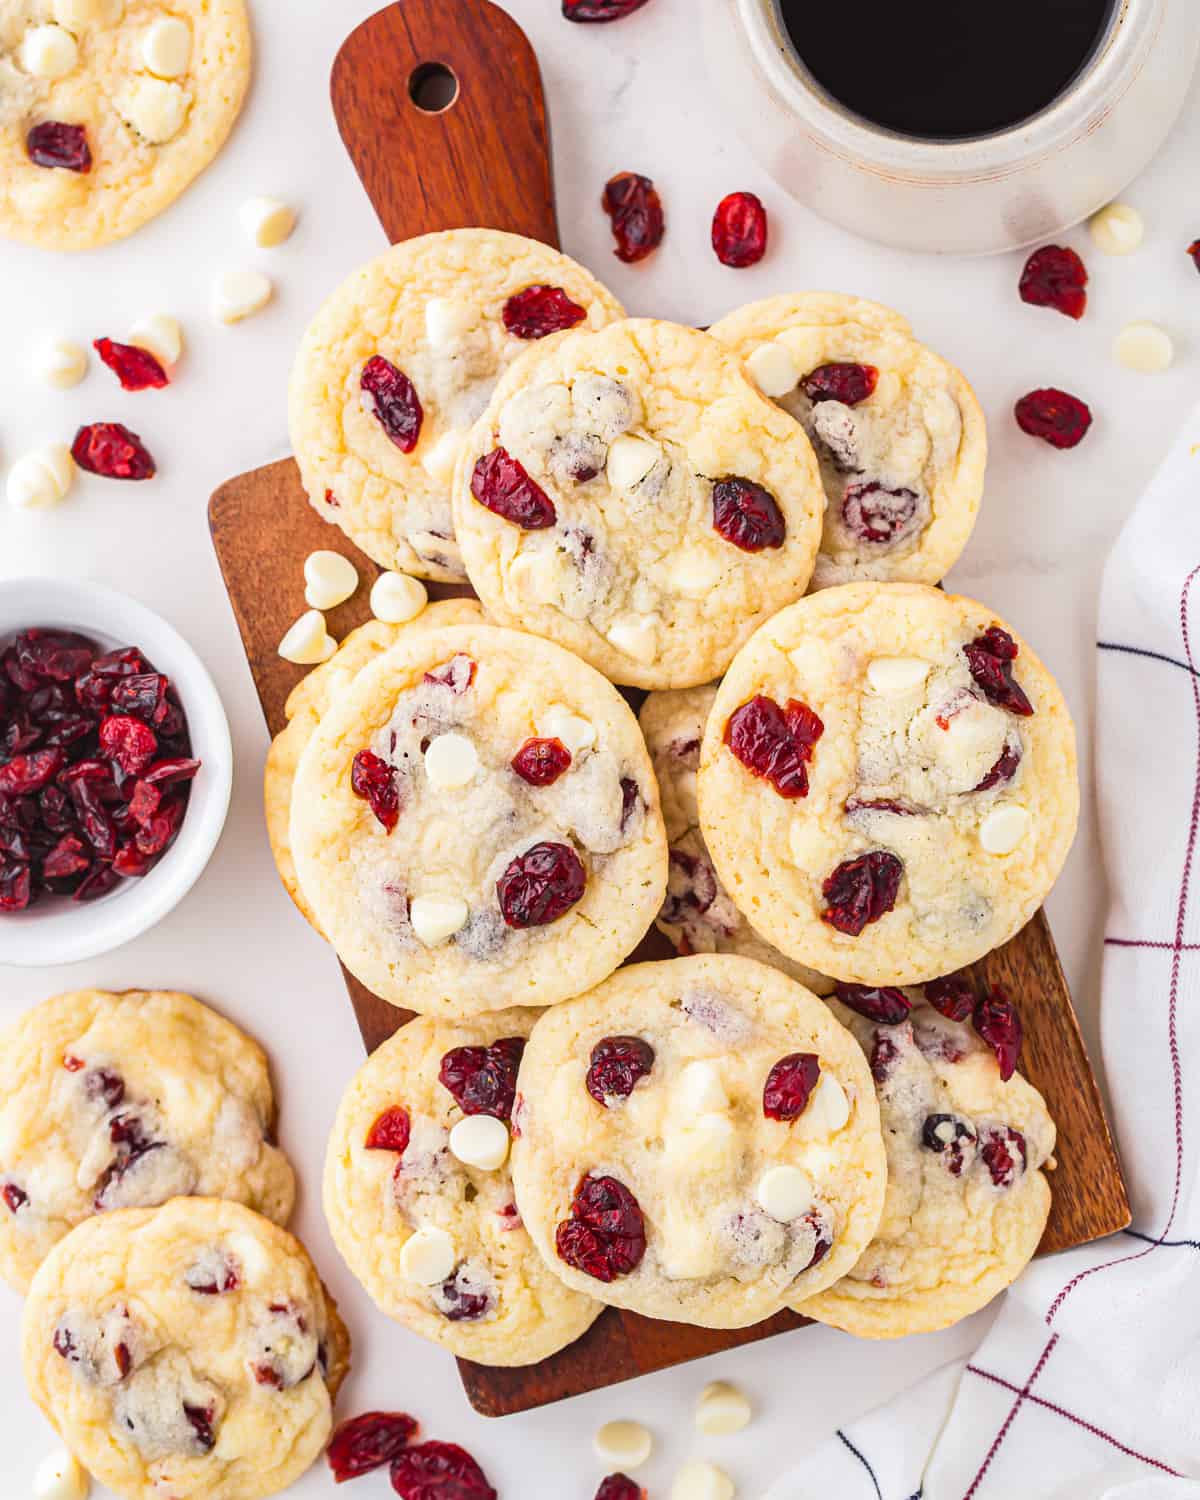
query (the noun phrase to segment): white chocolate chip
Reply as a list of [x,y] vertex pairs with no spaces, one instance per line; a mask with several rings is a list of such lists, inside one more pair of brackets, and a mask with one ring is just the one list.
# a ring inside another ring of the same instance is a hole
[[83,379],[88,367],[88,355],[83,347],[71,340],[56,337],[47,340],[39,346],[35,354],[34,369],[38,377],[45,383],[55,388],[64,389],[75,386]]
[[513,560],[509,570],[510,587],[518,595],[532,602],[546,604],[555,603],[560,599],[559,566],[554,553],[545,549],[521,551]]
[[39,78],[50,80],[61,78],[72,71],[78,59],[78,45],[72,33],[59,25],[52,24],[33,27],[27,32],[22,43],[20,55],[22,67],[29,73]]
[[709,553],[698,548],[683,550],[670,566],[669,577],[672,591],[686,597],[701,598],[709,594],[718,583],[723,570],[720,563]]
[[53,14],[56,22],[76,34],[89,24],[113,26],[119,22],[123,14],[124,0],[53,0]]
[[1006,855],[1012,852],[1025,836],[1031,822],[1031,816],[1027,809],[1017,804],[1008,804],[996,808],[984,819],[979,831],[979,843],[986,852],[996,855]]
[[771,341],[760,345],[751,353],[746,362],[749,373],[762,394],[771,398],[783,397],[793,391],[799,382],[801,373],[789,350],[779,342]]
[[717,1381],[707,1385],[700,1395],[695,1412],[695,1423],[698,1430],[708,1436],[723,1436],[732,1434],[745,1428],[751,1420],[752,1410],[748,1399],[740,1389],[730,1383]]
[[425,314],[426,337],[429,344],[436,349],[451,343],[468,331],[477,321],[476,311],[468,304],[451,298],[434,297],[426,303]]
[[733,1123],[725,1113],[710,1112],[698,1116],[685,1131],[677,1133],[679,1137],[673,1144],[682,1155],[697,1163],[715,1165],[726,1161],[737,1145]]
[[804,1171],[792,1165],[783,1164],[768,1168],[759,1180],[756,1190],[757,1201],[768,1215],[780,1222],[790,1222],[812,1209],[814,1192],[812,1181]]
[[822,1071],[815,1087],[801,1116],[793,1124],[806,1137],[825,1137],[836,1133],[842,1129],[849,1119],[850,1111],[849,1101],[844,1089],[836,1077],[827,1071]]
[[273,248],[285,242],[294,231],[297,217],[295,211],[283,201],[272,197],[257,196],[244,201],[239,211],[239,218],[244,231],[252,244],[258,248]]
[[457,897],[416,897],[411,900],[410,921],[414,932],[425,947],[435,947],[460,930],[466,923],[469,911],[466,901]]
[[178,320],[168,314],[152,314],[138,321],[129,332],[128,341],[138,347],[148,350],[165,366],[170,367],[178,363],[183,351],[183,334]]
[[641,617],[628,616],[614,622],[606,633],[609,643],[624,654],[645,665],[653,663],[658,657],[657,634],[657,616]]
[[619,492],[625,492],[633,488],[647,476],[661,457],[662,449],[656,444],[628,434],[619,434],[609,447],[606,465],[606,475],[609,486]]
[[596,1431],[593,1442],[596,1454],[601,1461],[623,1471],[637,1468],[649,1458],[653,1445],[652,1436],[648,1429],[638,1422],[625,1420],[607,1422]]
[[299,618],[287,631],[278,648],[278,654],[285,660],[302,665],[311,665],[328,659],[332,652],[328,649],[331,639],[328,635],[324,617],[318,610],[311,609]]
[[71,1453],[64,1448],[45,1456],[35,1472],[33,1487],[34,1500],[85,1500],[90,1490],[90,1477]]
[[866,670],[867,680],[874,691],[884,696],[897,695],[911,691],[923,684],[930,670],[930,663],[917,658],[905,657],[877,657],[870,661]]
[[726,1473],[714,1465],[704,1460],[691,1460],[677,1472],[670,1491],[670,1500],[732,1500],[736,1492],[734,1484]]
[[190,64],[192,48],[192,32],[187,22],[177,17],[162,17],[155,21],[144,34],[141,47],[143,63],[150,72],[163,79],[174,79],[186,73]]
[[424,451],[421,456],[421,464],[427,474],[437,482],[446,484],[452,479],[457,458],[463,446],[465,434],[455,431],[447,431]]
[[691,1117],[712,1111],[727,1109],[729,1101],[717,1067],[712,1063],[702,1059],[690,1062],[681,1071],[675,1088],[680,1107]]
[[1114,356],[1119,363],[1129,369],[1143,373],[1159,373],[1169,368],[1174,361],[1174,346],[1170,335],[1160,326],[1148,321],[1138,321],[1127,324],[1116,337],[1113,347]]
[[461,1119],[450,1129],[449,1146],[452,1153],[459,1161],[483,1171],[495,1171],[503,1165],[508,1155],[510,1142],[508,1128],[502,1120],[486,1114],[475,1114]]
[[117,100],[118,112],[143,140],[152,145],[165,144],[178,135],[185,123],[190,105],[190,95],[177,84],[152,77],[140,77]]
[[443,790],[460,788],[468,784],[475,776],[479,768],[479,758],[473,742],[463,734],[451,731],[438,736],[431,741],[424,753],[425,772],[434,786]]
[[49,508],[62,500],[72,485],[76,466],[66,445],[52,444],[26,454],[15,463],[9,473],[6,486],[6,493],[10,504],[20,509],[38,509]]
[[409,1280],[427,1286],[439,1285],[448,1279],[455,1269],[457,1254],[453,1240],[444,1230],[433,1226],[425,1226],[416,1230],[405,1243],[400,1253],[400,1266],[402,1275]]
[[261,310],[272,299],[274,288],[269,278],[257,271],[236,270],[224,272],[213,284],[211,305],[214,316],[223,323],[233,324]]
[[1126,255],[1137,249],[1142,243],[1144,236],[1144,221],[1139,211],[1130,205],[1114,201],[1093,216],[1089,223],[1089,228],[1093,241],[1102,252],[1109,255]]
[[596,728],[590,721],[574,713],[563,704],[553,704],[542,714],[538,727],[541,737],[558,739],[575,758],[596,743]]
[[425,608],[428,597],[426,588],[420,581],[405,574],[388,571],[380,574],[372,586],[370,597],[371,610],[377,619],[390,624],[403,624],[417,617]]
[[350,598],[358,587],[359,577],[355,566],[342,554],[329,550],[317,550],[306,558],[303,571],[306,584],[305,601],[315,610],[326,610],[332,608]]

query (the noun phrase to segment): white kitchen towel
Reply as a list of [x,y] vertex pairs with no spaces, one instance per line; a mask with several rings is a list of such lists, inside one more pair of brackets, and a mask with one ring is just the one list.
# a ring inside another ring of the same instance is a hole
[[1114,1123],[1133,1208],[1132,1228],[1096,1245],[1034,1262],[1008,1293],[997,1319],[972,1359],[946,1367],[898,1400],[843,1430],[771,1488],[771,1500],[1200,1500],[1200,1389],[1200,418],[1197,412],[1127,522],[1106,567],[1100,598],[1095,754],[1101,828],[1110,896],[1102,980],[1101,1034]]

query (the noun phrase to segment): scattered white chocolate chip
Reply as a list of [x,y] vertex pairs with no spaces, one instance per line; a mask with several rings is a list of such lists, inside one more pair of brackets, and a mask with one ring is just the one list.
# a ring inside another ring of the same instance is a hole
[[336,646],[327,633],[324,617],[317,609],[311,609],[299,618],[289,629],[279,644],[278,653],[283,659],[299,665],[311,665],[327,660]]
[[842,1129],[848,1121],[850,1112],[849,1102],[844,1089],[836,1077],[826,1071],[822,1071],[805,1109],[794,1125],[801,1127],[803,1135],[816,1137],[831,1135]]
[[1118,202],[1114,202],[1097,212],[1089,222],[1089,228],[1093,241],[1102,252],[1109,255],[1126,255],[1137,249],[1144,239],[1144,221],[1139,211],[1130,205]]
[[609,643],[626,655],[643,664],[652,664],[658,656],[656,620],[655,616],[641,617],[625,617],[614,622],[606,634]]
[[728,1158],[736,1144],[733,1123],[725,1113],[709,1112],[696,1117],[685,1131],[677,1133],[678,1137],[674,1144],[678,1152],[695,1163],[712,1165],[723,1162]]
[[244,231],[252,244],[258,248],[274,248],[286,241],[294,231],[297,219],[295,211],[283,201],[272,197],[256,196],[245,201],[239,211],[239,217]]
[[35,374],[45,383],[55,388],[64,389],[75,386],[83,379],[88,367],[88,355],[83,347],[71,340],[56,337],[45,341],[37,350],[34,363]]
[[725,1436],[741,1430],[746,1427],[751,1419],[752,1413],[750,1402],[742,1391],[730,1383],[718,1381],[706,1386],[699,1397],[695,1412],[695,1423],[698,1430],[708,1436]]
[[417,617],[425,608],[428,596],[425,586],[418,580],[407,575],[388,571],[379,575],[372,586],[370,597],[370,606],[375,617],[386,623],[403,624]]
[[211,305],[214,316],[223,323],[233,324],[261,310],[272,299],[274,288],[270,279],[258,271],[234,270],[220,274],[213,286]]
[[517,595],[535,603],[555,603],[560,599],[559,566],[555,553],[544,548],[521,551],[512,561],[509,571],[510,586]]
[[682,551],[672,563],[670,569],[670,582],[672,591],[687,597],[702,598],[711,592],[718,582],[722,573],[721,565],[711,554],[698,548]]
[[756,1190],[757,1201],[768,1215],[780,1222],[790,1222],[812,1209],[814,1192],[812,1181],[804,1171],[792,1165],[782,1164],[768,1168],[759,1180]]
[[178,320],[168,314],[152,314],[138,321],[129,332],[128,339],[130,343],[151,353],[165,366],[170,367],[178,363],[183,351],[183,334]]
[[186,21],[177,17],[161,17],[152,23],[143,35],[141,47],[142,59],[148,71],[163,79],[174,79],[186,73],[190,64],[192,48],[192,35],[190,27]]
[[604,1464],[614,1466],[623,1471],[637,1468],[649,1458],[653,1445],[652,1435],[647,1428],[638,1422],[627,1420],[615,1420],[604,1424],[595,1432],[594,1447],[596,1454]]
[[51,80],[65,76],[75,67],[78,57],[78,45],[72,33],[59,25],[49,24],[30,28],[26,33],[20,51],[21,64],[25,71],[39,78]]
[[479,758],[473,742],[463,734],[452,731],[433,738],[424,752],[424,763],[427,776],[434,787],[445,790],[462,788],[474,778],[479,768]]
[[789,350],[782,344],[776,341],[770,341],[759,345],[746,360],[747,369],[758,388],[766,397],[777,398],[789,394],[798,384],[801,373]]
[[1170,368],[1174,358],[1174,346],[1170,335],[1160,326],[1148,321],[1138,321],[1127,324],[1116,337],[1113,347],[1114,356],[1119,363],[1129,369],[1143,373],[1158,373]]
[[430,345],[439,348],[452,342],[470,329],[476,321],[475,311],[470,305],[450,298],[435,297],[426,302],[425,315],[426,338]]
[[709,1061],[699,1059],[689,1063],[681,1070],[675,1089],[680,1107],[694,1116],[727,1108],[729,1101],[717,1067]]
[[405,1243],[400,1253],[400,1266],[402,1274],[408,1279],[422,1285],[440,1285],[454,1272],[457,1256],[454,1243],[449,1234],[435,1226],[423,1226],[415,1231]]
[[60,444],[52,444],[28,453],[16,461],[9,473],[6,486],[6,493],[10,504],[20,509],[36,509],[49,508],[62,500],[70,488],[74,479],[75,467],[69,448]]
[[1011,853],[1021,841],[1029,828],[1031,817],[1027,809],[1017,804],[1009,804],[993,809],[980,825],[979,840],[981,847],[990,854],[1003,855]]
[[76,33],[89,24],[114,25],[123,17],[124,0],[53,0],[53,17],[58,24]]
[[469,911],[466,901],[457,897],[414,897],[410,906],[410,920],[414,933],[426,948],[436,946],[460,930],[466,923]]
[[305,600],[314,610],[328,610],[350,598],[358,587],[359,577],[355,566],[342,554],[329,550],[316,550],[306,558],[303,571],[306,585]]
[[628,491],[642,481],[654,467],[661,455],[662,450],[656,444],[629,434],[619,434],[613,441],[608,450],[606,473],[608,484],[616,491]]
[[456,462],[463,445],[465,436],[462,432],[446,431],[421,454],[421,464],[427,474],[437,482],[447,483],[452,479]]
[[704,1460],[691,1460],[677,1472],[670,1491],[670,1500],[732,1500],[736,1492],[734,1484],[726,1473],[714,1465]]
[[145,76],[135,80],[117,101],[118,112],[143,140],[152,145],[165,144],[177,136],[185,123],[190,105],[190,95],[177,84],[153,77]]
[[924,683],[930,669],[930,663],[917,658],[905,657],[875,657],[869,663],[866,670],[867,680],[874,691],[882,695],[896,695],[911,691]]
[[495,1171],[503,1165],[508,1155],[510,1142],[508,1129],[503,1121],[491,1115],[477,1114],[460,1119],[451,1129],[449,1135],[449,1146],[453,1155],[466,1165],[485,1171]]
[[33,1492],[35,1500],[85,1500],[90,1490],[90,1477],[71,1453],[62,1448],[46,1456],[39,1465],[34,1475]]
[[564,705],[554,703],[542,714],[538,727],[540,736],[547,738],[556,738],[566,747],[573,757],[592,747],[596,741],[595,727],[590,721],[574,713]]

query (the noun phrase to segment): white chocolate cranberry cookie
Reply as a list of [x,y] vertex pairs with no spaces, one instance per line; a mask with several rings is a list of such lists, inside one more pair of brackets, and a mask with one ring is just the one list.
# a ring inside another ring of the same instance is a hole
[[456,529],[470,580],[493,618],[559,641],[616,682],[647,688],[681,688],[705,682],[719,674],[756,625],[803,593],[811,575],[824,503],[815,456],[801,429],[753,388],[735,355],[704,333],[659,320],[628,320],[600,330],[576,330],[528,353],[503,376],[487,410],[468,436],[454,482]]
[[468,429],[485,409],[497,378],[533,342],[578,324],[595,329],[624,315],[615,298],[582,266],[542,243],[494,230],[462,229],[430,234],[399,243],[352,274],[321,308],[301,342],[292,373],[289,397],[291,439],[311,504],[381,565],[435,579],[462,581],[464,574],[451,518],[450,487],[459,448]]
[[[1016,1046],[993,1030],[1008,1002],[997,993],[985,1000],[964,975],[933,981],[923,991],[841,985],[829,1006],[859,1040],[875,1078],[888,1161],[888,1184],[883,1215],[873,1241],[850,1272],[832,1286],[795,1304],[797,1311],[862,1337],[889,1338],[944,1328],[979,1309],[1013,1281],[1035,1253],[1047,1221],[1052,1193],[1042,1170],[1054,1149],[1055,1129],[1040,1094],[1015,1071]],[[995,1051],[971,1023],[972,1015],[996,1044]]]
[[814,995],[774,969],[741,957],[711,954],[626,967],[590,993],[546,1013],[532,1031],[521,1066],[514,1117],[513,1174],[521,1215],[546,1262],[570,1287],[653,1317],[714,1327],[743,1327],[829,1285],[853,1266],[875,1232],[883,1202],[887,1168],[869,1067],[853,1039]]
[[1079,801],[1074,731],[1061,691],[1032,650],[984,605],[921,584],[851,584],[820,591],[774,617],[739,654],[720,688],[706,728],[698,780],[701,826],[721,880],[758,931],[788,956],[839,979],[867,983],[918,983],[969,964],[1011,938],[1036,911],[1059,873],[1074,835]]
[[219,151],[239,113],[250,77],[251,41],[244,0],[0,0],[0,235],[59,251],[87,249],[127,236],[174,201]]
[[828,994],[834,982],[791,960],[760,938],[733,902],[714,870],[699,824],[696,779],[705,724],[717,692],[716,684],[697,688],[650,693],[638,715],[659,786],[669,849],[668,890],[655,924],[681,955],[710,952],[733,953],[771,964],[819,995]]
[[325,712],[300,761],[293,790],[290,842],[301,887],[321,927],[348,968],[375,993],[394,1004],[454,1019],[525,1003],[552,1004],[600,982],[634,948],[659,910],[666,882],[666,843],[654,776],[635,718],[616,690],[597,673],[551,642],[482,624],[414,632],[363,669]]
[[802,425],[817,451],[827,502],[823,537],[813,577],[814,589],[860,579],[937,583],[959,557],[972,531],[982,494],[987,452],[985,420],[972,390],[960,372],[915,340],[907,320],[884,306],[841,294],[815,292],[772,297],[740,308],[712,326],[710,333],[741,354],[756,385]]
[[22,1353],[29,1392],[73,1453],[98,1480],[129,1500],[258,1500],[288,1486],[315,1462],[330,1434],[333,1400],[349,1364],[349,1337],[303,1246],[285,1231],[240,1205],[209,1198],[177,1198],[159,1208],[126,1211],[85,1221],[55,1247],[35,1276],[23,1314]]
[[548,1356],[580,1336],[600,1312],[602,1304],[567,1287],[546,1269],[517,1212],[508,1162],[510,1121],[520,1059],[538,1010],[512,1009],[459,1024],[425,1017],[410,1022],[379,1047],[352,1080],[339,1108],[325,1162],[324,1209],[335,1242],[352,1271],[384,1313],[459,1356],[491,1365],[525,1365]]
[[0,1275],[22,1292],[51,1248],[81,1220],[117,1209],[155,1205],[175,1196],[194,1194],[238,1200],[283,1224],[290,1215],[294,1196],[293,1168],[272,1142],[275,1108],[266,1060],[260,1048],[237,1027],[191,997],[179,993],[130,991],[120,994],[89,990],[59,995],[31,1009],[0,1037]]

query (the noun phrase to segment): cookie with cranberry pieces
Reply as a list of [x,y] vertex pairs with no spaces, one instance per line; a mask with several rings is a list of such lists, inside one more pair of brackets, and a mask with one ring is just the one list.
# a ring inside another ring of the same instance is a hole
[[713,325],[710,332],[740,354],[757,386],[805,429],[818,455],[826,498],[824,531],[813,577],[813,588],[860,580],[938,583],[959,556],[971,534],[982,495],[987,453],[986,420],[962,373],[917,341],[904,317],[878,304],[841,294],[812,292],[773,297],[742,307]]
[[167,992],[85,990],[56,996],[28,1011],[0,1037],[0,1275],[24,1292],[39,1264],[59,1240],[85,1218],[123,1208],[153,1206],[180,1195],[220,1196],[242,1202],[280,1223],[287,1222],[295,1198],[292,1165],[274,1143],[275,1104],[265,1056],[259,1046],[234,1025],[188,995]]
[[1032,916],[1054,883],[1072,842],[1080,806],[1074,731],[1060,688],[1030,648],[985,605],[920,584],[863,583],[823,589],[776,615],[740,652],[721,685],[706,727],[698,777],[701,825],[717,871],[733,899],[760,934],[792,959],[841,980],[873,984],[919,983],[967,965],[1010,939]]
[[649,689],[682,688],[713,680],[756,626],[806,590],[816,553],[824,504],[816,458],[801,428],[753,387],[736,355],[705,333],[668,322],[630,319],[598,331],[579,329],[528,353],[503,376],[486,411],[469,435],[453,486],[456,526],[468,574],[490,615],[565,645],[616,682]]
[[874,1089],[862,1051],[817,997],[781,973],[749,958],[711,954],[626,967],[588,994],[545,1013],[530,1035],[519,1075],[512,1158],[518,1208],[545,1262],[570,1287],[648,1316],[712,1327],[745,1327],[830,1284],[850,1270],[874,1234],[883,1204],[886,1168]]

